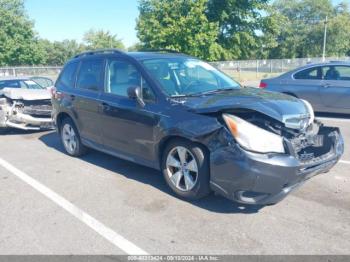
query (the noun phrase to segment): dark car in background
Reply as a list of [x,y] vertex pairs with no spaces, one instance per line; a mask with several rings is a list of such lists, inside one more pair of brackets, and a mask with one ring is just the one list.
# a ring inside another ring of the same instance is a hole
[[117,50],[99,50],[79,54],[66,64],[57,81],[53,90],[53,116],[64,147],[68,154],[76,157],[86,153],[87,148],[92,148],[135,163],[161,170],[168,185],[179,196],[186,199],[198,199],[214,191],[232,200],[249,204],[275,204],[296,188],[315,175],[329,171],[338,161],[343,153],[343,140],[338,128],[325,126],[315,119],[311,105],[307,102],[287,95],[251,88],[243,88],[236,82],[207,63],[183,54],[158,52],[135,52],[127,53]]
[[333,61],[319,64],[310,64],[300,68],[291,71],[275,78],[261,80],[260,87],[267,90],[279,92],[291,95],[306,100],[311,103],[315,111],[319,112],[336,113],[341,113],[350,114],[350,62]]

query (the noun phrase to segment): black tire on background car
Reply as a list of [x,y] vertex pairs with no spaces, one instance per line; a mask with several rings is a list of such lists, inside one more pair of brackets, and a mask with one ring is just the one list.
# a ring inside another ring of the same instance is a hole
[[185,140],[177,139],[171,141],[166,147],[163,153],[162,162],[162,171],[165,179],[170,188],[179,196],[188,200],[194,200],[202,198],[206,196],[211,192],[209,184],[210,177],[209,158],[207,151],[203,146]]
[[67,117],[68,118],[64,118],[60,126],[60,130],[61,140],[66,152],[71,156],[76,157],[80,156],[86,153],[87,149],[81,142],[80,136],[78,131],[72,119]]

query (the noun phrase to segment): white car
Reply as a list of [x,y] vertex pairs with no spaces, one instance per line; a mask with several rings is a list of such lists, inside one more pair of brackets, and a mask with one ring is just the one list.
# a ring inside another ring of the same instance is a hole
[[50,91],[35,82],[29,78],[0,78],[0,128],[13,128],[25,130],[34,130],[49,129],[53,128],[53,122],[51,116],[52,109],[51,100],[51,95]]

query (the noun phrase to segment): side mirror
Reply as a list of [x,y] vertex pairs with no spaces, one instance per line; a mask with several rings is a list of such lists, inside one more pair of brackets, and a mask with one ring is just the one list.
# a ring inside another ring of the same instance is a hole
[[141,87],[137,86],[132,86],[127,89],[128,98],[137,100],[138,103],[143,107],[145,106],[145,102],[143,100]]

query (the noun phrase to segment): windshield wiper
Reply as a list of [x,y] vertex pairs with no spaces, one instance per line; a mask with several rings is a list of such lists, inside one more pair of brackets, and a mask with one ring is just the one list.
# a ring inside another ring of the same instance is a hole
[[213,90],[201,92],[195,93],[186,94],[172,95],[171,98],[179,98],[192,97],[196,97],[206,95],[219,93],[224,92],[235,90],[238,90],[238,88],[233,88],[234,87],[230,88],[221,88]]
[[237,88],[233,88],[233,87],[231,88],[221,88],[213,90],[202,92],[196,93],[192,95],[196,95],[199,96],[204,95],[213,94],[225,92],[239,89]]

